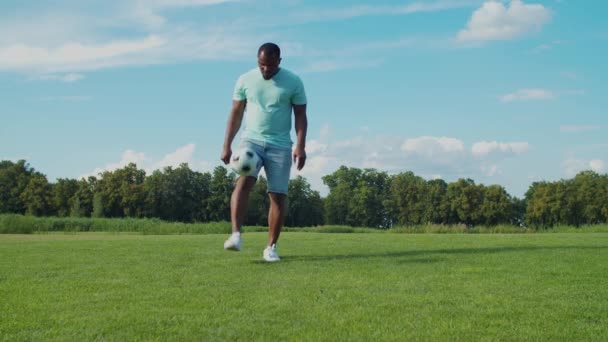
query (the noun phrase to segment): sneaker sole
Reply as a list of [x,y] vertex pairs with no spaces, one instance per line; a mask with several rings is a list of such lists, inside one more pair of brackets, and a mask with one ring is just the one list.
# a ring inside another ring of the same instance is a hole
[[278,262],[281,260],[279,259],[274,260],[264,259],[264,260],[264,261],[270,263]]

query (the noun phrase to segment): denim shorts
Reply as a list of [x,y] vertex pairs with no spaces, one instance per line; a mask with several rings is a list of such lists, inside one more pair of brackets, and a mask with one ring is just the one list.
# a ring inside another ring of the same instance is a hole
[[[257,153],[262,160],[262,166],[264,169],[266,174],[268,185],[268,192],[284,194],[287,194],[292,162],[292,153],[291,149],[255,140],[245,138],[240,143],[239,147],[242,148],[248,147]],[[257,178],[261,168],[254,172],[251,176]]]

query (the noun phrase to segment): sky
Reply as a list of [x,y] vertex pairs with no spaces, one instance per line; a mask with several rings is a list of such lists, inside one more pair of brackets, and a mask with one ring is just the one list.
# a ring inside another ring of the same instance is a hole
[[597,0],[526,0],[498,1],[454,0],[405,1],[237,0],[87,0],[27,1],[3,0],[0,4],[0,160],[24,160],[54,183],[58,178],[79,178],[122,167],[133,161],[147,172],[187,162],[192,169],[206,173],[218,166],[234,85],[239,75],[255,67],[257,48],[267,41],[280,45],[283,59],[280,66],[298,74],[304,83],[308,99],[307,163],[302,171],[292,170],[291,176],[303,175],[315,190],[328,194],[321,178],[343,165],[396,173],[410,171],[426,179],[441,178],[448,182],[467,177],[482,185],[500,184],[513,196],[522,197],[533,182],[566,179],[585,169],[608,173],[608,40],[608,2]]

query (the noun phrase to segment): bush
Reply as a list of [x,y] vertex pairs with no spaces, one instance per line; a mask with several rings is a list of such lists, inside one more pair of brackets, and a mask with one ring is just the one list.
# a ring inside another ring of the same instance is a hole
[[[194,223],[188,224],[177,222],[168,222],[153,218],[136,219],[132,218],[87,218],[67,217],[63,218],[53,217],[38,217],[10,214],[8,215],[0,215],[0,233],[27,234],[36,233],[59,232],[132,232],[144,234],[153,234],[157,235],[174,234],[230,234],[232,225],[228,222]],[[264,227],[248,227],[246,231],[263,231]]]
[[[25,234],[55,232],[125,232],[156,235],[183,234],[229,234],[231,230],[231,223],[225,222],[187,223],[162,221],[156,218],[97,218],[75,217],[38,217],[13,214],[0,214],[0,234]],[[461,233],[484,234],[496,234],[557,232],[562,233],[608,232],[608,224],[576,227],[568,226],[558,226],[551,229],[535,230],[530,228],[507,225],[488,226],[477,226],[469,227],[461,223],[460,225],[424,225],[397,227],[384,230],[360,227],[340,226],[294,227],[285,227],[282,231],[291,232],[339,233],[421,233],[442,234]],[[261,226],[247,226],[243,228],[244,232],[266,232],[269,228]]]

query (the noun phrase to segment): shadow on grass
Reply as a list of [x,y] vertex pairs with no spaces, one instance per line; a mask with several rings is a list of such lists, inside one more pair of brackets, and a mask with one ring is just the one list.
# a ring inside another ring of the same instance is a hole
[[[437,262],[443,260],[443,258],[429,256],[437,254],[440,255],[465,254],[486,254],[516,252],[541,251],[570,250],[595,250],[599,251],[608,249],[608,246],[552,246],[548,247],[530,246],[521,246],[519,247],[502,247],[480,248],[441,249],[432,250],[418,250],[394,251],[383,253],[357,254],[318,255],[289,255],[281,256],[281,262],[312,261],[327,261],[357,259],[384,258],[422,257],[424,258],[415,258],[411,260],[400,260],[400,262],[422,263],[429,262]],[[260,263],[265,263],[261,260]]]

